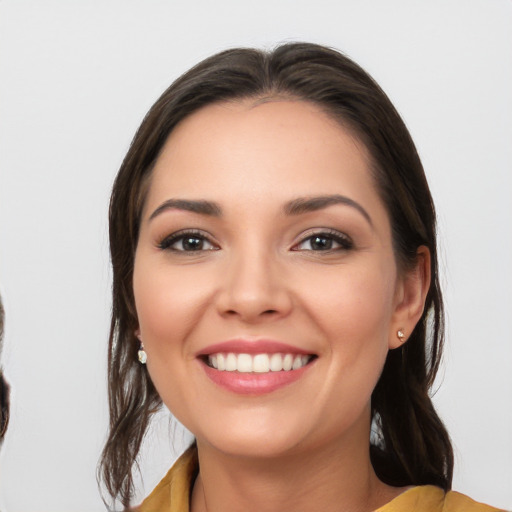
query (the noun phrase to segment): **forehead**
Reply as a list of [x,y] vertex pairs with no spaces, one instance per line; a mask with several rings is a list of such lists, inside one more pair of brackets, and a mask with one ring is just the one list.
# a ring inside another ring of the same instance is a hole
[[307,102],[290,100],[259,102],[246,100],[207,106],[183,120],[170,135],[163,148],[154,168],[147,204],[151,206],[172,196],[196,199],[212,199],[218,201],[238,202],[245,205],[270,201],[285,202],[296,196],[321,195],[336,193],[347,195],[358,202],[371,203],[383,210],[371,173],[371,160],[365,147],[350,131],[313,104]]

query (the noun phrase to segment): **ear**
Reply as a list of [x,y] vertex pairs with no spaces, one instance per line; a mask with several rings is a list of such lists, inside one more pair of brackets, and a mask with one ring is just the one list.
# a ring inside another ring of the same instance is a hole
[[419,246],[417,253],[416,263],[413,268],[406,271],[397,281],[397,286],[395,297],[394,312],[390,326],[389,341],[389,349],[397,348],[407,341],[423,313],[426,297],[430,287],[431,276],[430,265],[430,250],[425,246]]
[[135,337],[141,341],[141,335],[140,328],[137,328],[134,332]]

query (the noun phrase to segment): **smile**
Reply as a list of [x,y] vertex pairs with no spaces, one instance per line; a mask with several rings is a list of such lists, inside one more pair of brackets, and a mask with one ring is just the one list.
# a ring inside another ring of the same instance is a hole
[[288,353],[275,353],[269,354],[265,353],[255,354],[241,353],[237,354],[233,353],[216,353],[208,355],[207,362],[209,366],[219,371],[246,373],[264,373],[285,371],[286,372],[298,370],[308,364],[314,356]]
[[206,346],[197,353],[196,357],[208,378],[215,384],[232,393],[246,395],[262,395],[276,391],[302,379],[318,359],[318,355],[311,353],[307,349],[270,339],[258,339],[237,338]]

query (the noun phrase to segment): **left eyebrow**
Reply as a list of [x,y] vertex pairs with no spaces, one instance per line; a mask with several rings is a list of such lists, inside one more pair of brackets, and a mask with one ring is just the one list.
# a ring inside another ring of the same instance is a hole
[[298,215],[315,211],[339,204],[345,205],[356,209],[366,220],[373,228],[373,223],[371,218],[367,211],[357,202],[345,196],[339,195],[326,195],[322,196],[297,198],[285,204],[284,211],[286,215]]

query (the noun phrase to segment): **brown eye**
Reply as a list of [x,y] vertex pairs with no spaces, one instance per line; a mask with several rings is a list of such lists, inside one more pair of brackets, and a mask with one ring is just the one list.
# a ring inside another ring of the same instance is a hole
[[334,241],[330,238],[323,236],[316,236],[310,238],[309,243],[311,250],[329,250],[333,248]]
[[[175,247],[176,250],[193,251],[197,251],[204,250],[205,240],[197,237],[183,237],[179,243],[178,242],[178,247]],[[176,246],[176,242],[174,245]]]
[[327,232],[329,233],[322,232],[307,237],[294,247],[293,250],[300,251],[327,251],[348,250],[353,248],[353,243],[347,236],[337,232]]
[[195,233],[180,232],[172,235],[166,238],[158,244],[160,249],[181,252],[196,252],[214,250],[219,249],[214,245],[203,235]]

